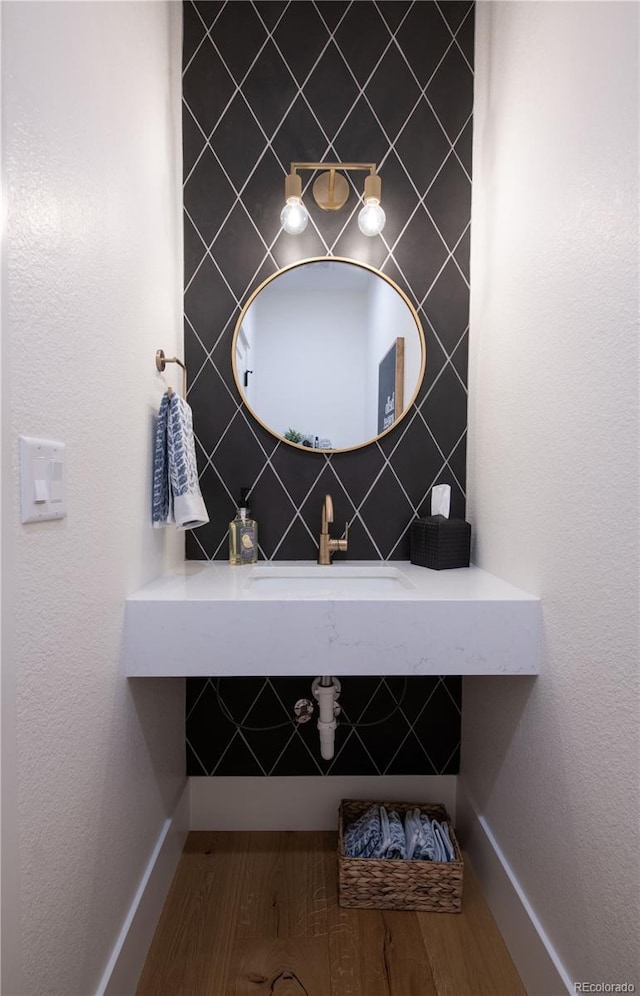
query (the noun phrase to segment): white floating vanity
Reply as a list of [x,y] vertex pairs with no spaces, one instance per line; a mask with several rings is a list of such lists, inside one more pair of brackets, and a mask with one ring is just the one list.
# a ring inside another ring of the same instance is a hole
[[151,582],[127,600],[125,624],[125,662],[127,677],[161,676],[400,675],[538,674],[540,653],[541,600],[476,567],[435,572],[406,562],[346,561],[323,567],[311,562],[267,562],[238,567],[219,562],[187,561],[178,569]]

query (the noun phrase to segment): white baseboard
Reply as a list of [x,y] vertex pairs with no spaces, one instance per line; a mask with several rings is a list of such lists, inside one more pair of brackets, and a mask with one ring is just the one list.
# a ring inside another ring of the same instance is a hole
[[464,779],[460,777],[458,785],[457,806],[457,833],[462,846],[466,851],[479,880],[485,897],[529,996],[562,996],[565,992],[574,994],[573,983],[567,973],[484,817],[480,813],[465,787]]
[[345,798],[416,802],[442,802],[455,822],[457,776],[338,776],[205,777],[194,776],[190,778],[191,830],[336,830],[339,801]]
[[165,822],[146,867],[96,992],[96,996],[134,996],[149,947],[185,843],[189,828],[189,785],[188,780],[172,815]]

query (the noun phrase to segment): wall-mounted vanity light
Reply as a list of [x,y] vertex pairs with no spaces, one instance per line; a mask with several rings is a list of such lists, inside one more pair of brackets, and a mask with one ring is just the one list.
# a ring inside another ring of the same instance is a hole
[[301,234],[307,226],[309,215],[302,201],[302,179],[298,174],[298,170],[323,171],[315,180],[312,189],[315,201],[323,211],[337,211],[343,207],[349,196],[349,184],[340,171],[366,170],[370,174],[365,178],[363,199],[364,205],[358,216],[358,224],[361,232],[368,236],[380,235],[385,223],[385,214],[380,204],[381,196],[381,179],[377,172],[376,164],[366,163],[291,163],[290,172],[285,181],[285,205],[281,213],[281,223],[285,231],[293,235]]

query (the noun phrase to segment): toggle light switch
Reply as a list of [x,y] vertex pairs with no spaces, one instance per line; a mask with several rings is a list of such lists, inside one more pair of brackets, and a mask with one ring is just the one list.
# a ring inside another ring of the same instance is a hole
[[61,442],[21,436],[20,441],[21,463],[21,521],[25,523],[64,518],[66,514],[64,468],[65,446]]
[[47,461],[43,459],[35,459],[33,462],[33,503],[38,504],[45,503],[49,497],[49,491],[47,477],[47,469],[48,471]]
[[55,503],[62,502],[64,497],[63,476],[63,463],[61,459],[54,459],[49,461],[50,500]]

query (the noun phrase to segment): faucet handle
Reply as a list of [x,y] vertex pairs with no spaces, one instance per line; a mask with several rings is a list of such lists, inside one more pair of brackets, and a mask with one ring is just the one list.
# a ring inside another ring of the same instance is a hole
[[345,529],[343,537],[337,540],[332,541],[334,545],[334,550],[341,552],[346,552],[348,548],[348,535],[349,525],[348,520],[345,524]]

